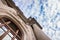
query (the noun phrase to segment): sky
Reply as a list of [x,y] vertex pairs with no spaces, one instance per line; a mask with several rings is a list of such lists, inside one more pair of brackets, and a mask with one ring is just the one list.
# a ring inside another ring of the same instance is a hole
[[22,11],[27,18],[29,18],[31,15],[31,17],[36,19],[37,21],[43,28],[44,33],[52,39],[50,40],[60,40],[60,0],[12,0],[15,2],[16,6],[18,6]]

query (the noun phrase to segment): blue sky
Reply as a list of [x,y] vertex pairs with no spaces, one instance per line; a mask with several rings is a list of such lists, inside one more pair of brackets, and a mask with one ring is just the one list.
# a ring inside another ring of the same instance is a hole
[[16,1],[18,0],[12,0],[15,2],[16,6],[18,6],[22,11],[27,18],[29,18],[31,15],[32,19],[34,17],[37,21],[43,28],[44,33],[48,35],[51,39],[52,40],[60,40],[60,0],[20,0]]

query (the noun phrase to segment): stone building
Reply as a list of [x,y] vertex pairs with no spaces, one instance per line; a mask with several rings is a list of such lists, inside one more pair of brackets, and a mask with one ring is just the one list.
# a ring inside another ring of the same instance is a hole
[[[50,39],[47,35],[46,36],[42,30],[42,28],[39,24],[35,19],[30,17],[30,18],[27,19],[24,15],[22,11],[16,6],[15,7],[15,3],[11,0],[0,0],[0,40],[50,40]],[[2,32],[1,33],[1,31],[2,31]]]

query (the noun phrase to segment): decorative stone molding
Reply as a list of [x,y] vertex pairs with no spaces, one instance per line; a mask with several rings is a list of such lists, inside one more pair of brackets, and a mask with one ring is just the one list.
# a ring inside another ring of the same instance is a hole
[[[32,23],[31,20],[33,19],[30,20],[25,17],[21,11],[20,9],[19,11],[19,8],[15,6],[15,5],[12,0],[3,0],[5,1],[0,0],[0,20],[3,18],[9,19],[11,21],[16,25],[17,25],[18,28],[22,33],[23,34],[21,40],[50,40],[50,38],[45,35],[42,31],[41,29],[43,28],[39,25],[37,24],[39,23],[35,22],[37,20],[34,19]],[[11,3],[10,4],[10,2],[11,2]],[[4,3],[5,3],[5,4],[4,5]],[[34,20],[35,20],[35,21],[34,22]],[[28,24],[27,25],[27,23],[28,23]],[[31,24],[31,25],[30,26],[30,24]]]

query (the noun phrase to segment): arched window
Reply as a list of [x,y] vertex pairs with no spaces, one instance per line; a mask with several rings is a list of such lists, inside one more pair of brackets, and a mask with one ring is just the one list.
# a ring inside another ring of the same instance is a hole
[[22,32],[14,22],[6,18],[1,18],[0,21],[0,40],[21,40],[22,36]]

